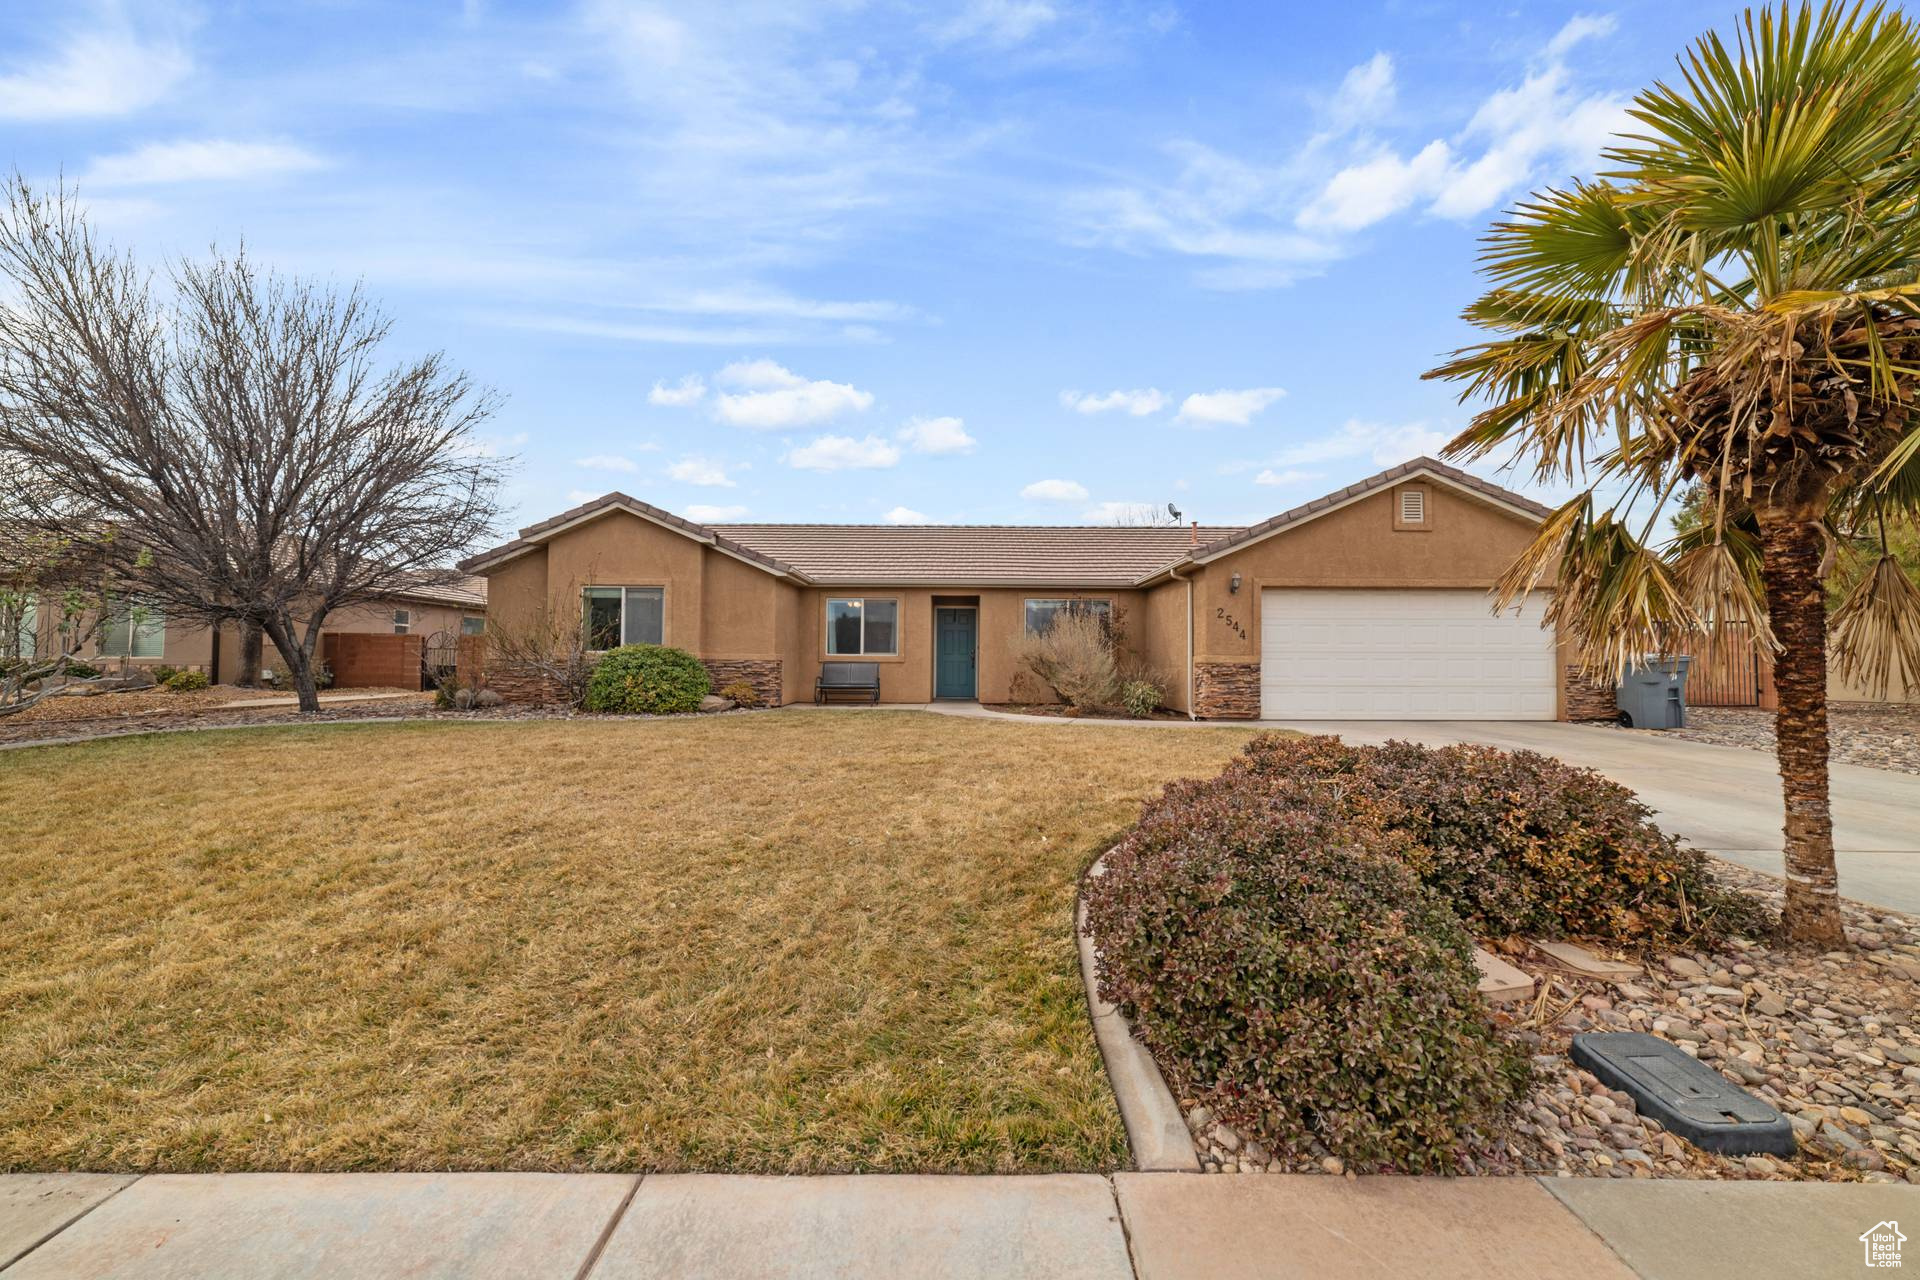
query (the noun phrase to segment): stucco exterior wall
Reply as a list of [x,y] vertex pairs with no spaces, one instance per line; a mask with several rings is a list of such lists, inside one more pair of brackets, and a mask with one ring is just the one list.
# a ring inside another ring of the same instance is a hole
[[1186,663],[1187,659],[1189,587],[1185,581],[1169,580],[1143,593],[1137,611],[1139,644],[1144,659],[1152,665],[1165,692],[1165,705],[1172,710],[1186,713],[1189,709]]

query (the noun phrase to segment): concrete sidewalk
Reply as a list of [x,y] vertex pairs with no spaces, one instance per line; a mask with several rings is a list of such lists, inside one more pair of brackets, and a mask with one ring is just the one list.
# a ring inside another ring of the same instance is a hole
[[272,1280],[507,1277],[543,1280],[739,1277],[907,1277],[1197,1280],[1201,1277],[1421,1277],[1496,1280],[1547,1277],[1758,1280],[1855,1275],[1863,1268],[1860,1234],[1888,1220],[1920,1224],[1920,1188],[1882,1185],[1138,1174],[1007,1177],[646,1175],[506,1173],[396,1174],[0,1175],[0,1268],[7,1280]]

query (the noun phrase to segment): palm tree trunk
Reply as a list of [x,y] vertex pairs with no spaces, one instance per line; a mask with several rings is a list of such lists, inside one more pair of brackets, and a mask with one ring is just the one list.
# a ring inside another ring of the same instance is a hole
[[1784,847],[1786,894],[1783,922],[1788,936],[1795,941],[1829,947],[1845,944],[1838,895],[1829,788],[1825,594],[1821,566],[1826,544],[1817,525],[1794,512],[1758,511],[1761,526],[1762,566],[1770,621],[1780,648],[1773,667],[1777,691],[1776,748],[1785,806]]

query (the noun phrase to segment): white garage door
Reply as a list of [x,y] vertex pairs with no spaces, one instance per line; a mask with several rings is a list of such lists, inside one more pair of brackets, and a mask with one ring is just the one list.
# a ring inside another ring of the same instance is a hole
[[1555,717],[1557,674],[1552,632],[1540,629],[1547,593],[1535,593],[1524,608],[1493,617],[1489,593],[1481,590],[1360,590],[1266,589],[1261,602],[1262,704],[1264,717],[1287,719],[1444,719],[1539,720]]

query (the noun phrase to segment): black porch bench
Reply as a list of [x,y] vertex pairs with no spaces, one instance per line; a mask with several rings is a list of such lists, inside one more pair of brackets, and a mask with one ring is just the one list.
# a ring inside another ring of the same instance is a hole
[[869,702],[877,704],[879,696],[879,664],[871,662],[823,662],[816,684],[815,704],[825,703],[833,694],[864,694]]

